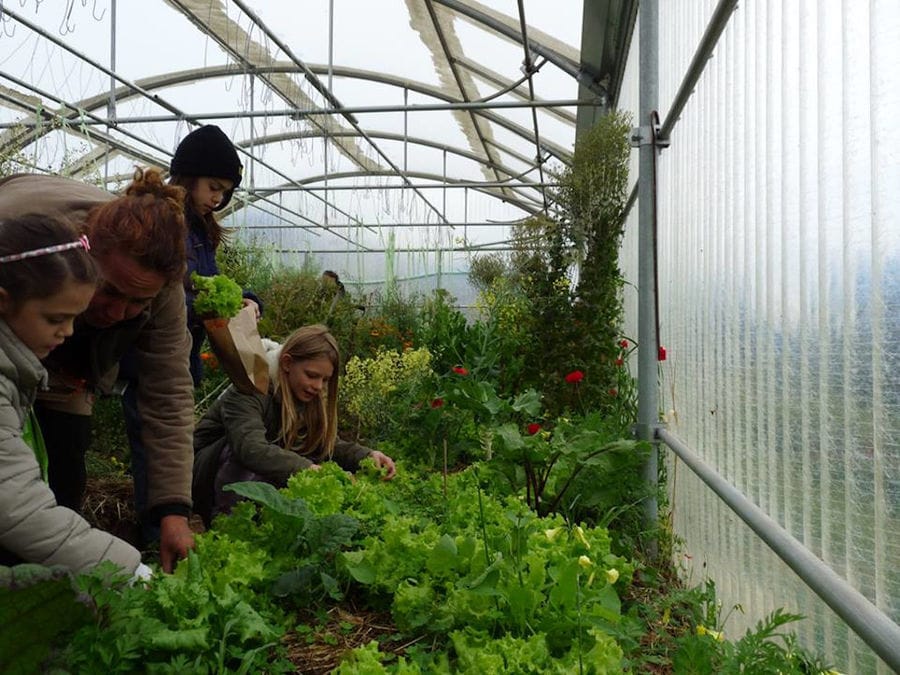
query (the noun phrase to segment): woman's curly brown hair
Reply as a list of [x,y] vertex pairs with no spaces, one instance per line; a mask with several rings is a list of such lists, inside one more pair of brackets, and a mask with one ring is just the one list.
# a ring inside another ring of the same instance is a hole
[[91,210],[88,215],[85,227],[94,255],[101,256],[113,251],[126,253],[144,267],[163,276],[169,281],[180,280],[184,272],[186,261],[185,248],[186,226],[183,213],[185,194],[184,188],[164,183],[162,172],[156,169],[136,169],[133,180],[126,188],[123,195]]

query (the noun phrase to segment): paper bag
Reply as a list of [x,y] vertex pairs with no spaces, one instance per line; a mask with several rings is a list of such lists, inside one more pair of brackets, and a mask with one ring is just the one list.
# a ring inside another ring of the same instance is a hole
[[267,393],[269,384],[268,364],[265,355],[265,351],[258,332],[255,312],[252,307],[245,307],[232,319],[204,319],[204,325],[212,349],[235,388],[243,393]]

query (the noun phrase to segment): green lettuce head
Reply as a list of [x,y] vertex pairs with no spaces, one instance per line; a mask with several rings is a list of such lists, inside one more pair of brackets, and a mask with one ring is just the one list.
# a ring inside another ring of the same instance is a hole
[[235,281],[224,275],[205,277],[193,272],[191,278],[196,294],[193,304],[193,308],[197,315],[204,318],[230,318],[238,314],[243,304],[243,293],[241,288]]

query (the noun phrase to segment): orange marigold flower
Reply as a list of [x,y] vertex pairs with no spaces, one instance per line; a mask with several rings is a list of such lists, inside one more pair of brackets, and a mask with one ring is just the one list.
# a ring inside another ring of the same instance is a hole
[[579,382],[583,380],[584,376],[583,372],[579,370],[576,370],[569,373],[565,376],[565,380],[567,383],[574,384]]

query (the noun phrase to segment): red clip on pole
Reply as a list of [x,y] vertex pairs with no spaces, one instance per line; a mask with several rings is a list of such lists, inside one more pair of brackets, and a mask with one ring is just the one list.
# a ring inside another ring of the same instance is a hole
[[659,346],[658,349],[658,361],[665,361],[667,356],[666,350],[664,346]]

